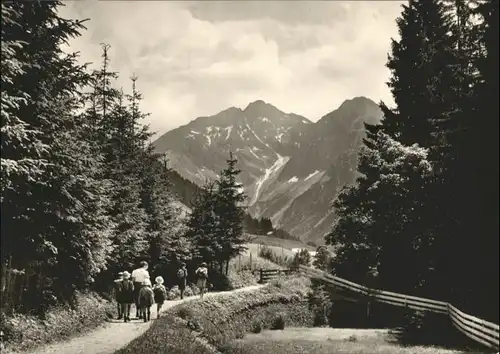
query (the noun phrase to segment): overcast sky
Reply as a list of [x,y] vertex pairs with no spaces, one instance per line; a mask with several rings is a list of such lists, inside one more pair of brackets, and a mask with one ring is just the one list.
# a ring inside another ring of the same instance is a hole
[[390,73],[385,65],[390,47],[390,39],[398,36],[395,20],[402,10],[400,1],[214,1],[192,2],[158,1],[106,1],[84,0],[67,3],[60,13],[67,18],[90,18],[83,36],[71,42],[72,51],[81,51],[82,60],[98,63],[101,55],[100,42],[111,44],[110,56],[113,68],[122,76],[116,85],[129,89],[129,77],[134,73],[139,76],[138,87],[144,95],[143,110],[151,114],[147,123],[160,134],[187,123],[199,116],[212,115],[231,106],[244,108],[250,102],[261,99],[286,112],[301,114],[314,122],[346,100],[355,96],[366,96],[377,102],[381,100],[391,105],[393,101],[386,84]]

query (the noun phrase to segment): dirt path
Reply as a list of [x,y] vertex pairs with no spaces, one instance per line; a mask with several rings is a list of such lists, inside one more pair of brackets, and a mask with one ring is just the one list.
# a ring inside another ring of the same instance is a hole
[[[67,341],[45,346],[29,352],[23,352],[26,354],[53,354],[110,354],[125,346],[131,341],[146,332],[153,322],[153,320],[147,323],[137,320],[133,320],[132,322],[126,323],[118,321],[107,323],[93,331],[81,336],[72,338]],[[211,297],[231,293],[256,290],[263,285],[255,285],[227,292],[221,292],[207,293],[204,297]],[[173,307],[183,302],[196,300],[200,296],[192,296],[182,300],[166,301],[161,312]],[[156,306],[152,306],[152,318],[156,318]]]

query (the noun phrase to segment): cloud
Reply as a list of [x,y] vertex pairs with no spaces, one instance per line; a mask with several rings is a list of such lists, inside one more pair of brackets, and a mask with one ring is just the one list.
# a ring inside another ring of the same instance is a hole
[[144,95],[143,109],[152,115],[147,119],[152,129],[161,133],[184,124],[197,117],[214,114],[231,106],[245,107],[250,101],[262,99],[285,111],[301,114],[314,121],[335,108],[346,99],[363,95],[376,101],[383,100],[391,104],[392,98],[385,84],[390,74],[385,65],[391,37],[397,37],[395,18],[401,13],[400,2],[294,2],[280,1],[258,2],[194,2],[88,1],[68,2],[61,12],[64,17],[79,18],[91,18],[83,35],[70,43],[71,51],[81,51],[82,60],[100,63],[100,42],[111,44],[111,67],[121,74],[117,84],[127,90],[130,86],[129,77],[134,73],[139,76],[138,86]]

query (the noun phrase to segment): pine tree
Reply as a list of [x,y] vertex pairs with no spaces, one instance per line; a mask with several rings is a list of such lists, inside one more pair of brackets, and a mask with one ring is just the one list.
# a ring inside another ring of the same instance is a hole
[[[85,67],[77,64],[75,54],[69,55],[62,52],[61,45],[70,38],[78,35],[83,26],[80,21],[61,19],[56,12],[60,2],[32,2],[28,3],[13,3],[4,5],[16,13],[18,26],[12,26],[6,35],[5,41],[24,42],[23,50],[16,53],[19,61],[28,63],[23,72],[18,71],[17,77],[12,77],[10,89],[17,95],[24,93],[30,98],[14,108],[16,112],[12,116],[23,117],[24,123],[17,127],[39,132],[33,143],[36,148],[37,140],[49,148],[44,151],[43,157],[47,162],[44,173],[24,183],[25,190],[15,188],[20,193],[26,193],[15,202],[5,194],[3,201],[9,203],[9,214],[2,212],[2,239],[15,237],[14,244],[26,254],[14,263],[16,267],[29,268],[35,273],[42,288],[30,289],[33,303],[41,306],[54,299],[71,300],[74,290],[85,288],[92,279],[105,265],[109,248],[107,220],[103,212],[102,188],[93,178],[94,169],[99,165],[96,160],[88,156],[90,142],[84,139],[77,110],[81,107],[80,91],[87,81]],[[35,148],[24,156],[28,159],[35,158]],[[14,205],[22,206],[29,214],[15,209]],[[16,220],[26,218],[22,225],[16,225]],[[24,246],[22,240],[31,240]]]
[[454,80],[454,74],[456,69],[453,53],[453,40],[449,35],[450,28],[444,5],[439,0],[410,0],[408,5],[403,5],[404,10],[397,22],[401,39],[392,41],[392,49],[387,65],[391,71],[392,75],[388,83],[394,98],[397,108],[391,109],[382,103],[381,108],[384,114],[383,124],[385,132],[404,144],[409,145],[416,143],[423,147],[431,147],[435,141],[435,131],[433,127],[433,120],[441,118],[443,114],[450,110],[450,85]]
[[2,184],[1,188],[2,228],[1,236],[2,250],[2,269],[10,262],[10,266],[16,268],[23,268],[33,261],[38,249],[46,246],[34,228],[22,226],[29,223],[30,215],[33,211],[27,208],[26,201],[30,199],[30,186],[36,183],[43,184],[41,179],[44,174],[47,164],[48,145],[41,140],[42,131],[40,127],[32,125],[31,116],[22,116],[22,108],[27,105],[31,98],[28,92],[20,90],[18,83],[32,66],[28,58],[23,57],[22,53],[29,44],[16,33],[24,30],[21,15],[22,9],[3,3],[1,9],[2,13],[1,84],[1,127],[1,162]]
[[331,256],[326,246],[319,246],[316,250],[316,254],[313,261],[313,266],[319,269],[327,272],[330,266],[330,260]]
[[216,214],[215,209],[217,198],[215,182],[207,182],[198,193],[192,204],[192,210],[187,225],[186,238],[193,244],[194,248],[193,260],[197,262],[205,261],[211,265],[213,262],[218,261],[216,257],[222,252],[223,246],[220,240],[220,217]]
[[243,234],[243,223],[244,207],[240,204],[247,198],[242,190],[242,185],[236,179],[241,170],[237,169],[236,165],[238,161],[230,151],[230,156],[227,162],[228,167],[221,172],[219,180],[217,182],[217,197],[215,213],[220,217],[220,229],[222,233],[220,237],[222,245],[222,249],[218,259],[226,262],[226,275],[228,271],[228,264],[230,259],[245,250],[245,246],[246,240]]
[[[486,0],[478,9],[484,22],[480,25],[481,43],[485,50],[484,55],[478,57],[477,65],[481,82],[477,86],[477,113],[482,126],[482,132],[473,143],[476,148],[481,147],[480,155],[476,156],[476,162],[482,163],[477,172],[480,178],[477,186],[481,186],[481,199],[480,218],[476,225],[481,236],[481,245],[478,255],[480,272],[484,275],[488,274],[488,279],[477,284],[476,291],[479,297],[486,292],[486,297],[476,302],[483,305],[478,314],[487,316],[497,323],[499,319],[498,303],[499,293],[498,273],[499,269],[499,227],[498,223],[499,207],[499,188],[498,184],[499,176],[499,109],[498,105],[499,85],[499,74],[498,70],[499,52],[498,34],[499,30],[499,1]],[[484,284],[488,284],[486,290]],[[478,277],[473,278],[478,281]]]
[[139,160],[141,156],[136,133],[134,126],[135,122],[130,111],[126,110],[123,101],[123,95],[119,95],[117,104],[113,108],[108,117],[111,121],[111,153],[108,172],[113,184],[112,206],[111,215],[117,226],[114,237],[114,242],[116,249],[113,255],[116,262],[116,266],[130,268],[146,255],[147,245],[146,234],[147,216],[145,211],[141,206],[141,200]]

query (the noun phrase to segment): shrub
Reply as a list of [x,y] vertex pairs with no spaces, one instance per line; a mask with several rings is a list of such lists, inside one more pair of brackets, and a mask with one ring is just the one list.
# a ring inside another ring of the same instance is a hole
[[259,257],[266,259],[274,263],[284,267],[289,267],[292,260],[288,257],[279,255],[269,247],[266,245],[264,245],[260,248],[259,253]]
[[228,279],[231,285],[232,289],[236,289],[248,286],[257,285],[257,279],[256,277],[251,271],[247,270],[238,271],[235,269],[229,269]]
[[94,328],[116,315],[116,303],[107,301],[94,293],[76,293],[75,304],[73,308],[66,305],[62,305],[49,309],[46,313],[43,320],[35,316],[16,314],[10,317],[2,317],[1,329],[4,335],[6,349],[13,348],[22,351],[67,338],[75,334],[85,332]]
[[168,290],[167,295],[167,300],[174,300],[180,298],[180,290],[178,286],[174,286],[170,289]]
[[272,330],[283,330],[285,327],[285,319],[283,315],[281,314],[280,314],[276,316],[273,321],[271,327]]
[[308,295],[308,303],[310,308],[314,315],[314,326],[324,326],[329,324],[329,319],[331,314],[332,302],[329,292],[325,290],[324,285],[319,285],[314,287],[312,291]]
[[186,320],[193,317],[193,311],[188,307],[181,307],[177,309],[177,316],[185,320]]
[[220,349],[226,343],[241,336],[245,333],[272,327],[277,313],[281,313],[283,322],[293,326],[312,326],[313,318],[305,300],[311,282],[307,279],[294,278],[286,281],[282,281],[279,286],[275,283],[248,294],[244,292],[228,294],[208,298],[201,302],[195,302],[180,304],[177,308],[177,313],[183,308],[189,308],[191,312],[186,311],[188,321],[194,319],[199,320],[203,330],[203,334],[211,344]]
[[262,327],[262,323],[259,321],[254,321],[252,324],[251,328],[251,332],[254,333],[259,333],[261,332],[263,328]]
[[[176,285],[167,291],[167,300],[175,300],[180,299],[180,291],[179,287]],[[198,295],[199,295],[200,292],[197,286],[193,284],[188,284],[190,285],[187,285],[184,292],[184,296],[187,297]]]

